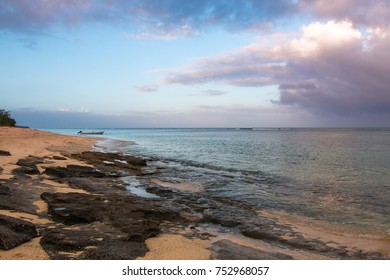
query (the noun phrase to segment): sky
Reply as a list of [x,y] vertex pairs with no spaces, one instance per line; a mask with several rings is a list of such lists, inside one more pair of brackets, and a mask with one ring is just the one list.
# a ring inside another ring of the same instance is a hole
[[109,127],[116,128],[149,127],[390,127],[390,0],[234,0],[33,0],[0,0],[0,108],[10,111],[18,124],[38,128],[88,128]]

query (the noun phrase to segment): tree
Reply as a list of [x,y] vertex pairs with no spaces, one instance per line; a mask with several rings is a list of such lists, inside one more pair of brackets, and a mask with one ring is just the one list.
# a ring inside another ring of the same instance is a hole
[[10,112],[3,110],[5,109],[0,109],[0,126],[10,126],[14,127],[16,124],[16,120],[11,117]]

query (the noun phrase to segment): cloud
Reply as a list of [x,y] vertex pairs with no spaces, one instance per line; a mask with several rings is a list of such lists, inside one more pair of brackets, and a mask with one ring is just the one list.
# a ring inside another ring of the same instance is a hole
[[210,0],[184,1],[178,0],[164,0],[160,1],[154,1],[152,6],[149,1],[136,1],[126,8],[137,11],[137,15],[136,20],[150,26],[154,26],[161,27],[161,24],[169,30],[173,26],[190,26],[197,29],[215,25],[223,26],[229,29],[242,29],[251,27],[260,23],[269,21],[284,16],[289,15],[295,11],[296,4],[289,0],[268,0],[258,1],[254,0],[238,1]]
[[331,49],[342,48],[359,41],[362,37],[361,32],[353,27],[352,23],[349,21],[334,22],[336,21],[329,21],[325,24],[318,22],[316,22],[301,28],[301,37],[298,39],[291,40],[290,46],[293,51],[297,52],[302,56],[311,56],[326,49]]
[[203,90],[202,93],[201,93],[197,95],[208,96],[219,96],[227,94],[227,92],[226,91],[216,90]]
[[135,88],[142,92],[153,92],[157,91],[159,86],[154,84],[148,84],[150,85],[146,85],[136,86]]
[[39,33],[43,30],[57,24],[63,24],[68,26],[76,24],[84,20],[86,15],[87,15],[91,4],[90,0],[53,0],[49,1],[45,0],[36,0],[32,1],[28,0],[20,0],[16,1],[12,0],[4,0],[0,2],[0,29],[11,30],[25,32],[35,32]]
[[219,96],[227,94],[227,92],[226,91],[216,90],[203,90],[202,92],[198,93],[187,94],[187,95],[192,96]]
[[294,38],[285,37],[267,38],[263,41],[246,46],[236,51],[227,53],[216,57],[202,58],[187,67],[184,71],[168,74],[162,80],[162,84],[179,84],[192,85],[206,83],[220,83],[238,86],[259,87],[269,85],[279,85],[280,98],[277,103],[288,105],[297,105],[317,114],[357,115],[362,114],[390,114],[390,63],[390,54],[387,49],[390,44],[390,37],[383,32],[379,35],[374,32],[365,34],[356,28],[350,21],[335,22],[331,21],[325,23],[316,22],[302,28],[298,37]]
[[316,16],[327,19],[340,20],[348,20],[356,24],[376,27],[383,26],[390,26],[390,2],[387,0],[339,0],[335,1],[321,0],[300,0],[299,5],[302,10],[310,12]]
[[221,26],[230,30],[239,30],[252,28],[275,19],[293,14],[297,9],[297,4],[291,0],[265,0],[261,1],[253,0],[230,1],[220,0],[198,0],[194,1],[166,0],[153,1],[149,0],[132,0],[128,1],[118,0],[24,0],[2,0],[0,4],[0,29],[11,30],[21,32],[38,33],[54,26],[74,26],[90,22],[112,23],[123,24],[136,27],[138,36],[143,37],[161,36],[167,38],[182,36],[191,36],[198,33],[198,31],[213,26]]
[[356,24],[374,27],[388,27],[390,23],[390,3],[386,0],[340,0],[336,1],[318,0],[238,0],[234,1],[218,0],[199,0],[193,1],[171,0],[161,0],[157,1],[149,0],[50,0],[1,0],[0,5],[0,29],[28,33],[41,33],[53,27],[63,27],[67,28],[90,23],[117,24],[129,30],[129,36],[133,38],[149,38],[169,40],[179,37],[198,36],[202,30],[214,27],[222,27],[229,31],[246,30],[254,30],[268,28],[273,21],[289,19],[298,14],[309,13],[322,19],[339,21],[348,20]]
[[180,110],[150,111],[130,111],[115,115],[107,115],[92,113],[85,113],[73,111],[65,112],[28,109],[13,110],[12,115],[16,120],[19,125],[25,125],[34,128],[75,128],[75,134],[81,128],[142,128],[175,127],[284,127],[288,126],[293,127],[363,127],[388,127],[390,123],[389,115],[375,115],[369,118],[362,116],[336,116],[338,115],[326,116],[316,115],[306,111],[297,110],[296,106],[288,106],[279,104],[275,104],[267,106],[245,106],[232,104],[225,106],[194,106]]
[[80,109],[81,114],[82,113],[89,113],[90,111],[88,108],[82,107]]
[[243,106],[239,105],[219,106],[209,106],[201,105],[179,110],[151,111],[130,111],[116,115],[105,115],[93,113],[85,113],[73,111],[66,112],[26,109],[14,110],[12,114],[19,124],[28,126],[34,128],[75,128],[130,127],[234,127],[251,126],[256,127],[285,126],[287,122],[290,126],[309,125],[314,125],[313,118],[308,117],[307,113],[295,112],[293,108],[279,105],[269,106]]
[[143,32],[134,34],[130,33],[124,33],[125,37],[132,39],[139,39],[143,40],[147,39],[158,40],[166,40],[164,41],[174,40],[178,38],[197,37],[201,35],[201,33],[195,30],[190,26],[186,24],[182,26],[173,26],[168,29],[162,24],[160,24],[153,28],[153,32],[149,31],[150,30]]

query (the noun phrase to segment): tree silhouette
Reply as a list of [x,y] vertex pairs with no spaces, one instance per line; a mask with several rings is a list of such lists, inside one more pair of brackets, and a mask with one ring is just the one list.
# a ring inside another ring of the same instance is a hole
[[10,126],[14,127],[16,124],[16,120],[11,117],[10,112],[3,110],[5,109],[0,109],[0,126]]

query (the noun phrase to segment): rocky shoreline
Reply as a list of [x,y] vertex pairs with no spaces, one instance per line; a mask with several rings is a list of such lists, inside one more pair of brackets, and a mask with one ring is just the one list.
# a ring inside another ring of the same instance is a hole
[[[160,234],[160,224],[164,222],[181,223],[186,220],[177,213],[166,209],[157,201],[143,199],[129,194],[124,186],[115,181],[121,176],[138,175],[142,174],[141,167],[146,165],[145,161],[133,157],[95,152],[86,152],[79,154],[72,155],[73,158],[83,159],[89,163],[94,163],[96,167],[71,164],[64,167],[48,167],[40,174],[37,165],[43,166],[55,160],[30,156],[17,162],[18,167],[13,170],[14,178],[7,180],[2,180],[0,187],[0,209],[36,214],[36,206],[32,203],[37,195],[47,203],[47,212],[38,214],[40,218],[48,219],[53,221],[45,226],[37,225],[34,234],[29,235],[30,239],[36,237],[38,231],[41,237],[40,244],[52,259],[134,259],[145,254],[147,250],[144,240]],[[36,227],[31,223],[15,218],[6,218],[3,214],[0,218],[0,244],[4,243],[9,245],[0,247],[2,249],[9,249],[28,240],[25,233]],[[65,193],[46,191],[43,179],[48,179],[61,184],[66,184],[72,188],[86,191],[86,193],[74,192]]]
[[[247,206],[219,197],[209,197],[202,192],[188,192],[152,183],[156,173],[146,172],[145,167],[154,163],[139,158],[118,153],[107,153],[91,151],[68,155],[54,156],[50,158],[31,156],[18,160],[17,167],[12,170],[13,178],[0,181],[0,209],[25,213],[35,215],[50,222],[36,224],[20,219],[0,215],[0,249],[7,250],[40,235],[40,244],[50,259],[136,259],[144,256],[149,250],[145,241],[162,233],[171,232],[180,233],[188,239],[200,239],[209,241],[210,259],[293,259],[297,258],[328,259],[382,259],[386,257],[377,252],[367,252],[360,249],[308,237],[294,229],[291,225],[279,223],[274,219],[264,216]],[[130,176],[135,176],[149,182],[145,189],[158,198],[145,198],[129,193],[122,179]],[[247,239],[262,242],[264,248],[254,247],[217,233],[213,233],[209,228],[218,228],[219,232],[228,229]],[[67,186],[72,189],[67,192],[57,192],[48,182]],[[43,200],[48,209],[38,209],[36,200]],[[82,164],[59,164],[70,159],[84,163]]]

